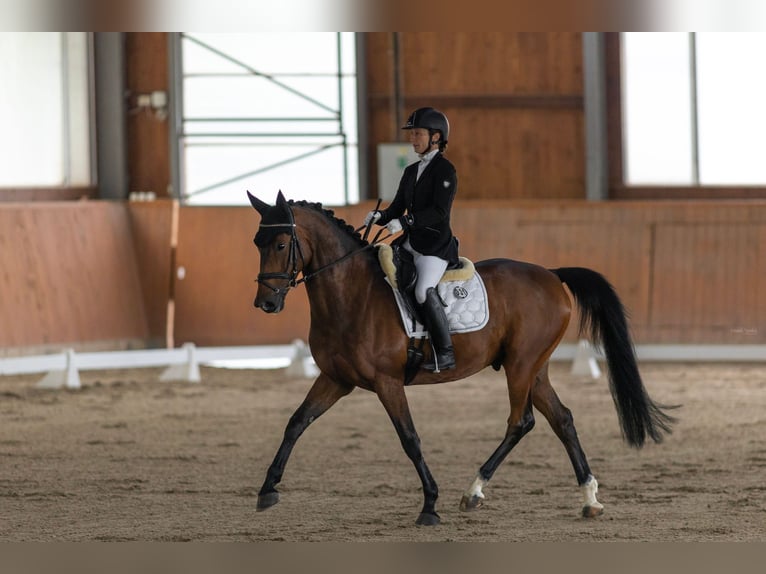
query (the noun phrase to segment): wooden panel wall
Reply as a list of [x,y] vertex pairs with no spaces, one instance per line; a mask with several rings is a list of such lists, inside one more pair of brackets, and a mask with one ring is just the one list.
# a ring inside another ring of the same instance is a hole
[[308,304],[304,289],[297,289],[289,295],[288,309],[277,315],[268,315],[253,307],[257,286],[255,282],[259,269],[257,250],[252,241],[260,221],[257,214],[250,206],[245,208],[233,207],[182,207],[180,211],[177,256],[177,266],[184,269],[184,278],[175,281],[175,343],[193,342],[199,345],[238,345],[288,343],[296,338],[308,340]]
[[663,297],[654,300],[649,310],[649,322],[662,336],[679,337],[688,331],[709,330],[714,338],[727,340],[733,337],[743,342],[753,338],[753,331],[766,330],[766,322],[761,312],[766,293],[764,282],[766,272],[763,236],[764,225],[744,222],[684,226],[662,223],[655,225],[655,243],[657,247],[654,270],[657,288],[662,290]]
[[[455,231],[461,242],[461,254],[475,260],[493,257],[507,257],[533,262],[547,267],[584,266],[601,272],[612,282],[629,311],[637,343],[671,343],[766,344],[766,208],[758,203],[600,202],[567,201],[563,202],[457,201],[453,218]],[[285,312],[270,316],[252,308],[258,264],[257,251],[251,242],[259,218],[251,208],[213,208],[196,207],[180,209],[179,262],[187,268],[186,279],[177,286],[176,342],[191,340],[203,344],[252,344],[285,343],[295,338],[307,338],[309,314],[304,287],[299,287],[289,294]],[[355,225],[374,204],[370,202],[334,210],[336,215]],[[567,341],[577,340],[574,325],[567,334]]]
[[127,117],[129,186],[130,191],[153,191],[159,197],[167,197],[171,183],[170,164],[169,123],[167,119],[147,109],[138,110],[136,106],[138,94],[149,94],[155,91],[163,91],[169,95],[169,62],[167,33],[134,32],[125,34],[126,69],[126,104],[128,111]]
[[[3,354],[72,346],[76,348],[119,348],[194,342],[199,345],[239,345],[284,343],[308,337],[309,311],[304,287],[290,292],[285,312],[271,316],[253,308],[259,261],[252,240],[259,216],[249,207],[183,207],[178,210],[178,247],[174,262],[175,207],[173,202],[135,203],[82,201],[61,203],[0,204],[0,346]],[[632,316],[631,323],[637,343],[673,343],[766,344],[766,206],[759,202],[602,202],[476,201],[457,201],[453,224],[461,243],[461,254],[474,260],[504,256],[550,266],[587,266],[604,274],[615,286]],[[373,202],[335,209],[337,215],[352,224],[359,223]],[[174,274],[181,266],[186,271],[182,280]],[[571,342],[577,337],[572,327],[566,339]],[[175,296],[175,321],[169,312]]]
[[77,348],[120,348],[143,345],[148,335],[146,316],[140,288],[128,214],[123,204],[114,202],[79,201],[71,202],[0,203],[0,353],[13,354],[19,350],[58,348],[71,345]]
[[370,169],[368,184],[371,198],[377,196],[377,144],[385,142],[407,141],[400,128],[409,113],[418,107],[430,105],[443,111],[449,117],[451,134],[448,156],[457,167],[459,179],[459,197],[464,199],[545,198],[585,198],[584,121],[581,33],[572,32],[510,33],[506,32],[456,33],[413,32],[409,33],[366,33],[369,130],[367,153]]
[[[766,244],[763,240],[766,232],[766,206],[761,202],[572,202],[506,204],[494,201],[492,209],[474,202],[460,206],[455,225],[464,253],[482,257],[497,255],[532,261],[547,267],[586,266],[603,273],[617,289],[631,315],[631,323],[638,342],[686,344],[696,343],[759,344],[766,342]],[[491,253],[481,247],[487,244],[488,230],[492,230]]]
[[173,332],[175,252],[177,242],[178,212],[179,202],[172,200],[158,200],[149,202],[128,202],[133,243],[137,259],[137,268],[143,302],[146,310],[148,333],[147,345],[151,347],[174,347]]

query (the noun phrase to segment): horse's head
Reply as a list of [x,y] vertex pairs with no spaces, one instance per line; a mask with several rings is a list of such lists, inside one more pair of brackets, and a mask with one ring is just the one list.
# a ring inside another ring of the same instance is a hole
[[276,205],[271,206],[255,197],[248,190],[248,196],[251,203],[261,216],[261,224],[254,238],[254,242],[260,253],[260,272],[257,279],[258,289],[253,305],[268,313],[277,313],[283,309],[285,297],[290,288],[296,285],[297,276],[303,268],[304,262],[296,231],[296,227],[292,208],[285,199],[281,191],[278,193]]

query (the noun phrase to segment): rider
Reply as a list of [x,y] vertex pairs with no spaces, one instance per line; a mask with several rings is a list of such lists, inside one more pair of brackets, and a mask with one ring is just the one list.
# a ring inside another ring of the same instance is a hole
[[458,265],[458,242],[450,228],[450,212],[457,189],[456,167],[442,155],[448,145],[449,125],[446,115],[430,106],[414,110],[402,128],[409,131],[409,140],[421,160],[405,168],[395,198],[386,210],[368,212],[364,222],[366,226],[371,221],[384,226],[393,234],[403,230],[403,235],[393,241],[412,253],[418,276],[414,295],[422,310],[425,324],[430,336],[435,356],[422,367],[431,372],[455,368],[455,359],[446,315],[436,287],[446,269]]

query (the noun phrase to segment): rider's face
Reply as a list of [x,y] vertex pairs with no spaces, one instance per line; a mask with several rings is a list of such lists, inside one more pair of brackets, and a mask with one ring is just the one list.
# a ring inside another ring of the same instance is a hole
[[438,140],[439,136],[439,132],[437,132],[432,136],[429,135],[429,130],[422,128],[416,128],[408,130],[409,140],[413,147],[414,151],[418,154],[424,154],[431,150],[431,140]]

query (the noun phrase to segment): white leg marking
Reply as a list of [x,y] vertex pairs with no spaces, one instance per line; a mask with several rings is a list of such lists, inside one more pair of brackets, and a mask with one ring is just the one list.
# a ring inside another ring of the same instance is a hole
[[585,483],[580,487],[583,495],[584,506],[598,509],[603,509],[603,505],[596,499],[596,494],[598,490],[598,484],[595,478],[591,474]]
[[472,484],[465,494],[466,497],[477,497],[483,500],[485,497],[482,491],[483,487],[489,482],[478,475],[477,476]]

